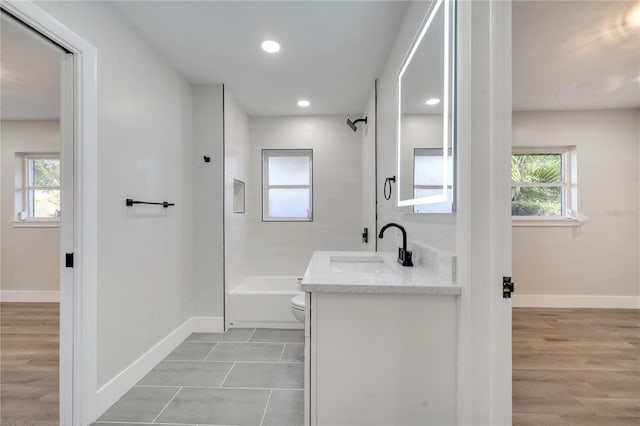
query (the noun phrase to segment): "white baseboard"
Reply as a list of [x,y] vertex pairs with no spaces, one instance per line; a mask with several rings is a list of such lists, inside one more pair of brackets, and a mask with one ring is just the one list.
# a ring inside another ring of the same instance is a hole
[[222,332],[224,324],[223,317],[192,317],[186,321],[142,355],[97,391],[97,417],[99,417],[138,382],[161,361],[188,337],[192,332]]
[[0,293],[0,301],[3,302],[35,303],[58,303],[60,298],[59,291],[26,291],[2,290]]
[[520,295],[514,294],[512,307],[528,307],[551,308],[607,308],[630,309],[640,309],[640,296],[613,296],[605,295],[601,296],[587,295]]

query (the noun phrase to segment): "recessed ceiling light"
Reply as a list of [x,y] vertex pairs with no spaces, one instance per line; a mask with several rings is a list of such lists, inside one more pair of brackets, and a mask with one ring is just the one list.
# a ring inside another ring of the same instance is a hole
[[299,100],[297,103],[298,106],[302,107],[306,107],[310,106],[310,101],[306,100],[302,99],[304,100]]
[[427,100],[426,100],[425,104],[431,106],[436,105],[440,103],[440,99],[436,98],[431,98]]
[[264,51],[270,53],[275,53],[279,51],[280,49],[280,44],[272,40],[267,40],[262,42],[261,46]]

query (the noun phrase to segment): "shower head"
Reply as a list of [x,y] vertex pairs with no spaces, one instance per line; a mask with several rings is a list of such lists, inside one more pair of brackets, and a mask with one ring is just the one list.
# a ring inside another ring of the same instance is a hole
[[347,119],[347,123],[350,128],[355,132],[357,131],[357,127],[356,124],[360,122],[364,122],[366,125],[367,121],[367,117],[366,117],[362,119],[358,119],[354,121],[352,121],[349,119]]

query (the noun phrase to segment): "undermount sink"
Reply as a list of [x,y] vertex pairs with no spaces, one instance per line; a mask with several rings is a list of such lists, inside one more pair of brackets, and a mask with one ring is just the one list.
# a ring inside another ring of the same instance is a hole
[[363,256],[341,255],[330,256],[329,260],[332,272],[363,273],[380,273],[391,272],[387,265],[385,265],[383,257],[379,256]]
[[333,255],[329,257],[329,262],[347,262],[351,263],[356,262],[375,262],[384,263],[383,257],[379,256],[374,256],[340,255]]

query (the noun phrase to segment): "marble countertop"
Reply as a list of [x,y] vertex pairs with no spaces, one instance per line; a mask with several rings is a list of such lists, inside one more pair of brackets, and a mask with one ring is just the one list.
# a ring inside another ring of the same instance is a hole
[[[451,274],[443,274],[434,269],[419,265],[412,267],[404,267],[397,263],[397,253],[385,252],[361,252],[315,251],[308,265],[301,284],[302,291],[309,292],[366,293],[391,294],[414,294],[457,295],[461,294],[461,286],[452,283]],[[348,262],[351,257],[361,262]]]

